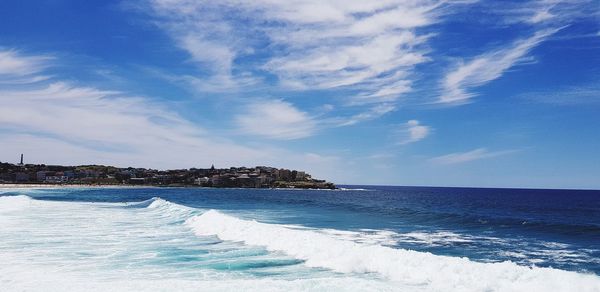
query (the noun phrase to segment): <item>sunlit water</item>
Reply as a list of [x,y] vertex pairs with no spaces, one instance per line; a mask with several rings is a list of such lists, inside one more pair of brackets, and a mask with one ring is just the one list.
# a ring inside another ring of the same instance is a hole
[[600,192],[589,191],[515,190],[436,188],[355,187],[338,191],[286,190],[150,188],[143,189],[0,189],[0,291],[251,291],[600,291]]

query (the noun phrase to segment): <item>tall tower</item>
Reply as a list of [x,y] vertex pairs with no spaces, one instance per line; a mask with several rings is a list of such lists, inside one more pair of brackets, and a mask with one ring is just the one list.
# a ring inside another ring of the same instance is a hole
[[24,165],[23,162],[23,155],[22,153],[20,157],[20,161],[19,165]]

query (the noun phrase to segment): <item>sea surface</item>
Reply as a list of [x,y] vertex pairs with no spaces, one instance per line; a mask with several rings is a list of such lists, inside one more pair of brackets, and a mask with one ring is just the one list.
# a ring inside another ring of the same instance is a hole
[[600,191],[356,186],[345,186],[340,190],[225,189],[195,188],[90,188],[0,189],[0,291],[577,291],[600,291]]

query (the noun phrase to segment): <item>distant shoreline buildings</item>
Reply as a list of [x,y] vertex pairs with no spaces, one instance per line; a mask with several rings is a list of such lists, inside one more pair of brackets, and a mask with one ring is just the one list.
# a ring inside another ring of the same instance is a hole
[[100,185],[186,186],[229,188],[299,188],[322,189],[336,189],[335,184],[323,180],[315,179],[309,174],[303,171],[276,168],[267,166],[245,167],[234,167],[218,169],[213,166],[209,168],[198,168],[167,170],[159,170],[133,167],[121,168],[111,166],[97,165],[63,166],[59,165],[23,164],[23,153],[19,164],[4,163],[0,162],[0,183],[39,184]]

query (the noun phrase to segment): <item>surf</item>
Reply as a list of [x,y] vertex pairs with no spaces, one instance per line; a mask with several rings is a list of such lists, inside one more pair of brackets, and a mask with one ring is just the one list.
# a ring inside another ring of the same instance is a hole
[[509,261],[498,263],[484,263],[472,261],[466,258],[435,255],[430,253],[399,249],[378,245],[361,244],[332,236],[312,230],[300,230],[280,225],[240,219],[214,210],[210,210],[186,220],[186,224],[199,236],[215,235],[222,240],[238,241],[250,245],[262,246],[271,251],[281,251],[295,258],[303,260],[306,266],[325,268],[341,273],[375,273],[402,286],[427,288],[425,290],[492,291],[600,291],[600,277],[593,275],[555,269],[530,266],[521,266]]
[[[393,247],[390,241],[402,234],[386,232],[382,230],[356,231],[311,228],[302,226],[267,223],[244,219],[220,211],[195,208],[169,201],[156,196],[144,201],[121,203],[104,203],[49,201],[40,200],[24,195],[0,196],[0,218],[7,236],[12,234],[16,244],[24,230],[41,237],[36,241],[45,246],[33,245],[28,257],[42,264],[50,260],[69,265],[77,263],[95,264],[99,258],[106,262],[105,253],[109,256],[110,270],[101,272],[116,278],[111,268],[127,266],[129,260],[121,258],[129,256],[149,266],[140,268],[132,274],[148,275],[157,268],[163,276],[167,271],[177,281],[183,280],[183,275],[196,272],[207,273],[204,280],[211,281],[224,277],[231,277],[243,285],[248,284],[237,278],[269,277],[286,274],[291,277],[311,275],[311,279],[294,284],[281,278],[274,282],[285,283],[285,290],[311,290],[332,279],[339,279],[337,289],[350,290],[342,283],[362,283],[375,290],[390,288],[406,291],[600,291],[600,277],[596,275],[543,267],[518,265],[512,262],[486,263],[458,257],[445,256]],[[6,245],[6,250],[0,253],[11,265],[0,265],[0,269],[5,275],[0,280],[10,281],[9,275],[20,275],[25,270],[33,270],[41,267],[22,260],[24,250],[17,250],[18,245]],[[75,253],[92,252],[95,256],[85,259],[35,257],[45,250],[54,250],[58,248],[71,250]],[[61,234],[65,240],[76,240],[87,244],[87,249],[75,244],[52,243],[47,236]],[[46,279],[54,284],[82,277],[87,282],[85,276],[70,273]],[[180,288],[199,287],[200,283],[186,277]],[[428,241],[426,234],[408,233],[405,237]],[[460,235],[442,233],[440,237],[456,240],[461,239]],[[27,283],[25,278],[8,285],[18,291],[19,285]],[[148,282],[139,282],[140,287],[148,288]],[[123,256],[110,255],[116,252]],[[335,272],[340,278],[332,277]]]

